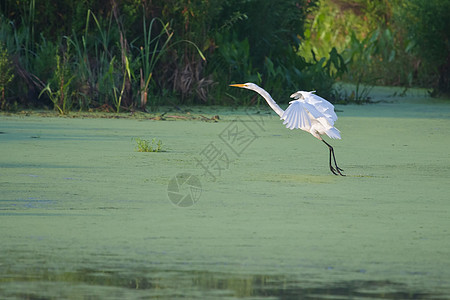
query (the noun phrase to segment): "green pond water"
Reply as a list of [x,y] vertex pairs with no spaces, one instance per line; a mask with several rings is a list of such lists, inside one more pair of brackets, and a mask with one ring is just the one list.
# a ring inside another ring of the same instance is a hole
[[[339,119],[336,124],[342,134],[342,140],[327,140],[334,146],[338,162],[347,177],[333,176],[328,168],[328,148],[305,131],[288,131],[279,119],[265,108],[237,109],[193,108],[190,115],[220,116],[218,123],[169,117],[164,121],[129,118],[74,118],[0,115],[0,299],[364,299],[450,299],[450,102],[430,99],[419,93],[400,98],[384,97],[381,90],[379,97],[389,101],[376,104],[336,106]],[[167,151],[155,153],[136,152],[133,137],[161,139]]]

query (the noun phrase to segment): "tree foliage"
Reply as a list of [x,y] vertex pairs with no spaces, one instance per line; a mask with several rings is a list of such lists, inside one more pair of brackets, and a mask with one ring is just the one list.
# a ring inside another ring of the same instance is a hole
[[425,1],[417,0],[410,0],[402,4],[402,9],[399,13],[399,17],[408,34],[410,39],[414,42],[414,49],[423,61],[438,73],[438,79],[435,83],[436,93],[442,92],[450,94],[450,1],[430,0]]
[[314,14],[305,31],[305,40],[300,51],[307,60],[311,60],[314,55],[323,56],[334,47],[343,55],[349,70],[344,79],[352,82],[372,84],[433,87],[436,93],[449,91],[449,37],[450,1],[432,0],[428,1],[414,0],[403,1],[371,0],[321,0],[319,10]]

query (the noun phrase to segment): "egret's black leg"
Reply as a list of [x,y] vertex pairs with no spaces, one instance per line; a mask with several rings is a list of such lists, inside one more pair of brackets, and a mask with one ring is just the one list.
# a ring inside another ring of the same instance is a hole
[[[338,167],[335,156],[333,147],[324,140],[322,138],[322,141],[326,144],[329,149],[329,166],[331,171],[334,175],[338,175],[345,176],[345,174],[342,174],[341,171],[345,171],[344,170]],[[332,163],[332,159],[333,159],[335,168],[332,164]]]
[[335,169],[332,165],[332,148],[329,148],[329,166],[331,171],[334,175],[338,175],[338,174]]

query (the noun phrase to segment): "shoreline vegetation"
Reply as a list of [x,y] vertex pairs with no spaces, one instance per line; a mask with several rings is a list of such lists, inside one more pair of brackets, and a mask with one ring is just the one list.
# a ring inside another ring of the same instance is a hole
[[[260,100],[241,91],[229,91],[228,84],[238,82],[253,82],[265,88],[277,99],[288,101],[289,93],[296,89],[314,90],[333,103],[370,103],[370,90],[377,85],[402,86],[405,90],[414,87],[427,87],[433,97],[449,93],[450,48],[447,42],[450,29],[447,21],[450,9],[448,1],[424,1],[308,0],[258,1],[258,6],[252,1],[237,0],[187,1],[182,0],[130,2],[114,0],[104,5],[92,0],[80,2],[62,1],[55,4],[47,0],[22,2],[6,0],[0,7],[0,110],[5,111],[33,108],[55,109],[59,114],[96,109],[116,111],[154,110],[161,106],[200,105],[246,106],[254,103],[259,104]],[[352,82],[356,88],[345,94],[334,85],[341,81]]]

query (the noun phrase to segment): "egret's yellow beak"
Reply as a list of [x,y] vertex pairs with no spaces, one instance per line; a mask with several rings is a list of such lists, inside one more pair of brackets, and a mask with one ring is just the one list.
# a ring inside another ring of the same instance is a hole
[[242,87],[240,88],[245,87],[245,84],[231,84],[228,86],[237,87]]

